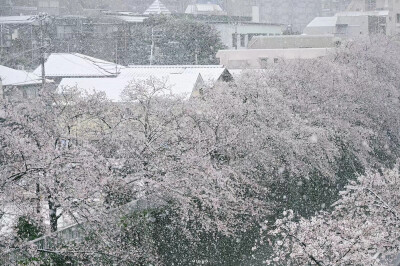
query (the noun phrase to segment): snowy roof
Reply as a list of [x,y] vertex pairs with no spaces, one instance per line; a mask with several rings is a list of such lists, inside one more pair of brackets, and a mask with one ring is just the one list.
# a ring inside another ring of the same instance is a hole
[[37,16],[0,16],[0,24],[29,24],[34,22],[38,19]]
[[58,88],[61,91],[67,88],[77,88],[89,93],[98,92],[103,92],[106,94],[107,98],[115,102],[119,102],[123,101],[121,95],[124,89],[133,82],[145,82],[150,79],[155,79],[161,82],[165,83],[166,89],[161,91],[159,96],[166,95],[170,95],[179,96],[188,99],[197,87],[204,83],[200,74],[189,73],[183,74],[177,74],[153,73],[150,75],[129,76],[126,72],[125,75],[119,76],[115,78],[63,78]]
[[338,18],[334,16],[335,17],[317,17],[312,20],[307,26],[308,27],[335,27],[337,22],[337,20]]
[[10,68],[3,66],[0,65],[0,76],[1,82],[3,86],[16,86],[35,85],[39,85],[43,82],[42,81],[40,77],[32,73],[27,72],[22,70],[18,70]]
[[153,66],[145,65],[130,65],[129,67],[122,70],[120,76],[128,76],[126,75],[135,76],[148,76],[153,74],[162,73],[166,75],[173,74],[200,74],[207,85],[212,85],[222,77],[226,73],[230,74],[225,67],[221,65],[151,65]]
[[335,14],[336,17],[343,16],[388,16],[389,14],[389,10],[377,10],[373,11],[346,11]]
[[[119,73],[120,69],[124,68],[123,66],[110,62],[77,53],[52,53],[48,58],[45,64],[46,77],[111,77],[115,76]],[[37,75],[41,75],[41,65],[33,72]]]
[[224,13],[223,9],[218,5],[217,4],[213,4],[209,3],[211,4],[200,4],[188,5],[188,7],[186,9],[185,13],[189,14],[206,13]]
[[149,17],[141,16],[137,16],[123,15],[119,15],[117,16],[113,16],[114,18],[122,20],[129,23],[143,23]]
[[162,4],[159,0],[155,0],[143,14],[143,15],[160,14],[171,14],[171,13],[164,4]]

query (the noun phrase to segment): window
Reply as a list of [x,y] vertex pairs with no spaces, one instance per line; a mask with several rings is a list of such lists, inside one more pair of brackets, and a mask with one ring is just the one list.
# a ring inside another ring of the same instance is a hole
[[232,35],[232,47],[237,48],[237,34],[235,33],[233,34]]
[[261,68],[267,68],[268,62],[268,58],[259,58],[259,60]]
[[339,34],[347,34],[348,26],[348,24],[337,24],[336,27],[336,33]]
[[400,23],[400,14],[397,14],[396,17],[396,23]]
[[366,11],[368,11],[375,10],[376,8],[376,0],[365,0]]
[[248,34],[248,41],[250,42],[252,38],[254,35],[255,34],[250,34],[252,33]]
[[240,34],[240,43],[241,47],[245,47],[246,45],[246,35],[244,34]]

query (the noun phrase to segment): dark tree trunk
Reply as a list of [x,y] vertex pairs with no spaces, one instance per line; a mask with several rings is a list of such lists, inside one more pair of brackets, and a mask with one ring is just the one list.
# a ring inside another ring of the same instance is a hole
[[51,198],[51,196],[50,195],[48,200],[49,212],[49,218],[50,222],[51,232],[55,232],[57,231],[58,223],[57,211],[57,207],[55,203]]

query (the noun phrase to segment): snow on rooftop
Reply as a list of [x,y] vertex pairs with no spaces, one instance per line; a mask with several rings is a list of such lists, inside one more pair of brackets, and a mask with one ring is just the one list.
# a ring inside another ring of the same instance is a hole
[[370,11],[346,11],[335,14],[336,17],[345,16],[388,16],[389,14],[389,10],[374,10]]
[[166,75],[170,74],[189,73],[196,74],[200,74],[206,84],[211,86],[215,84],[222,76],[227,70],[224,66],[220,65],[155,65],[151,66],[147,65],[130,65],[129,67],[122,70],[120,75],[123,76],[129,75],[132,76],[147,76],[152,74],[163,73]]
[[149,17],[140,16],[136,16],[122,15],[118,15],[120,16],[115,16],[113,17],[124,21],[130,23],[143,23]]
[[157,14],[155,15],[164,14],[171,14],[171,13],[164,4],[162,4],[159,0],[155,0],[143,14],[144,15],[152,15]]
[[34,22],[38,19],[37,16],[0,16],[0,24],[29,24]]
[[[124,67],[120,65],[110,62],[77,53],[52,53],[45,62],[46,77],[109,77],[116,76],[120,71]],[[41,75],[41,65],[33,72],[37,75]]]
[[42,81],[40,77],[32,73],[21,70],[18,70],[3,66],[0,65],[0,78],[3,86],[16,86],[35,85],[39,85],[43,82]]
[[317,17],[312,20],[307,26],[308,27],[335,27],[337,22],[337,20],[338,18],[334,16],[335,17]]
[[199,12],[202,13],[222,13],[224,12],[222,8],[219,5],[215,4],[196,4],[192,5],[188,5],[188,6],[185,11],[185,13],[190,14],[195,14]]
[[199,73],[184,73],[175,74],[159,73],[155,72],[151,73],[136,75],[128,72],[115,78],[63,78],[58,88],[60,92],[69,88],[77,88],[87,93],[104,92],[108,99],[114,102],[123,102],[122,93],[132,82],[145,82],[150,79],[154,79],[165,84],[166,89],[159,92],[159,96],[172,95],[185,98],[189,98],[197,87],[203,85],[203,79]]

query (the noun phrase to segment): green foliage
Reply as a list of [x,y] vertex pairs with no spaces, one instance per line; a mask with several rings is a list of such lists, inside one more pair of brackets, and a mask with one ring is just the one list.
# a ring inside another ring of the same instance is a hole
[[28,241],[33,240],[42,236],[43,234],[43,228],[28,217],[24,216],[20,216],[18,220],[16,227],[16,231],[19,238],[23,240]]
[[119,64],[127,65],[132,64],[141,64],[145,65],[150,64],[151,45],[154,40],[154,51],[153,64],[195,64],[196,60],[196,53],[198,64],[216,64],[219,62],[215,55],[219,50],[224,48],[217,31],[210,25],[185,18],[178,18],[162,16],[158,16],[149,18],[144,24],[129,26],[120,25],[118,31],[113,33],[103,34],[84,33],[78,34],[75,38],[68,40],[61,40],[53,39],[53,52],[76,52],[96,57],[113,62],[117,59]]

